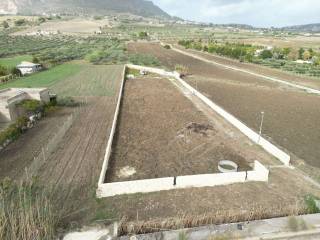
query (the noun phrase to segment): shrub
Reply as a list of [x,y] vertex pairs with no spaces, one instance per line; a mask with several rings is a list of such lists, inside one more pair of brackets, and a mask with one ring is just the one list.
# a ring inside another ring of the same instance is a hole
[[22,26],[26,24],[26,20],[24,19],[19,19],[14,22],[15,26]]
[[271,51],[269,50],[263,50],[260,55],[261,58],[264,59],[268,59],[273,57],[273,55]]
[[320,210],[316,203],[316,201],[319,201],[319,199],[312,195],[307,195],[305,198],[305,205],[306,203],[308,213],[311,214],[320,213]]
[[15,67],[11,69],[11,74],[17,76],[22,76],[22,74],[20,70],[17,68]]
[[21,106],[26,112],[30,114],[30,113],[34,113],[43,112],[44,108],[44,106],[40,101],[36,100],[24,100],[16,105]]
[[171,49],[171,46],[167,44],[163,47],[166,49]]
[[3,21],[2,24],[3,28],[5,28],[5,29],[10,27],[7,21]]
[[26,117],[21,117],[14,123],[4,130],[0,132],[0,146],[3,146],[7,141],[11,142],[15,140],[21,135],[24,130],[24,128],[26,128],[28,120]]
[[148,38],[148,33],[144,31],[141,32],[140,31],[138,35],[140,39],[144,39]]
[[175,66],[175,71],[179,72],[181,76],[182,77],[188,74],[188,68],[186,66],[178,64],[178,65]]
[[80,104],[73,99],[74,98],[69,97],[65,97],[60,99],[58,97],[58,100],[56,104],[58,106],[74,107],[75,107],[79,105]]

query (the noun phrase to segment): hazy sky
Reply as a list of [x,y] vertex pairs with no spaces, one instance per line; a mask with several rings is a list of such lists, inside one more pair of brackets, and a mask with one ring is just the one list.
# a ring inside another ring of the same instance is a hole
[[221,24],[222,23],[237,23],[248,24],[256,26],[267,27],[273,26],[277,27],[282,26],[295,25],[313,23],[320,23],[320,0],[153,0],[153,2],[172,15],[196,21],[209,22]]

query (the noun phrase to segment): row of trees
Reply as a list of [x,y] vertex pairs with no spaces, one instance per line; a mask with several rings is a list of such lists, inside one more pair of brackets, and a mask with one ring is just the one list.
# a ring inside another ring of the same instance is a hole
[[320,65],[320,54],[314,51],[312,48],[308,49],[300,48],[299,50],[291,48],[280,48],[264,49],[260,46],[254,46],[249,44],[233,43],[219,43],[215,41],[211,41],[205,45],[200,39],[199,41],[189,40],[182,40],[178,43],[186,48],[198,50],[225,56],[243,61],[252,62],[259,59],[265,60],[268,59],[285,60],[289,60],[294,61],[299,59],[304,60],[312,60],[315,65]]
[[206,52],[213,53],[221,55],[226,56],[243,61],[252,61],[255,51],[258,48],[249,44],[232,43],[220,44],[216,43],[218,42],[212,41],[207,44],[203,44],[201,40],[200,41],[188,40],[180,40],[179,44],[187,48],[193,48],[191,49],[201,50]]

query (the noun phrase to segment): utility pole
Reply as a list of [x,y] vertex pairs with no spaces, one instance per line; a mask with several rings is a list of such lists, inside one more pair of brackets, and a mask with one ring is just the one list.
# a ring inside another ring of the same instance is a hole
[[261,120],[259,134],[258,142],[257,142],[259,145],[261,137],[262,133],[264,118],[264,113],[262,110],[261,115]]

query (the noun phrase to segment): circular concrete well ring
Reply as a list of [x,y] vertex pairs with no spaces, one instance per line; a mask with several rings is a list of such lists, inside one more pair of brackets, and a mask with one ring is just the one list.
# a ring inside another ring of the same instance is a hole
[[219,161],[218,166],[218,170],[222,173],[226,173],[237,172],[238,170],[238,166],[235,162],[228,160],[221,160],[223,161]]

